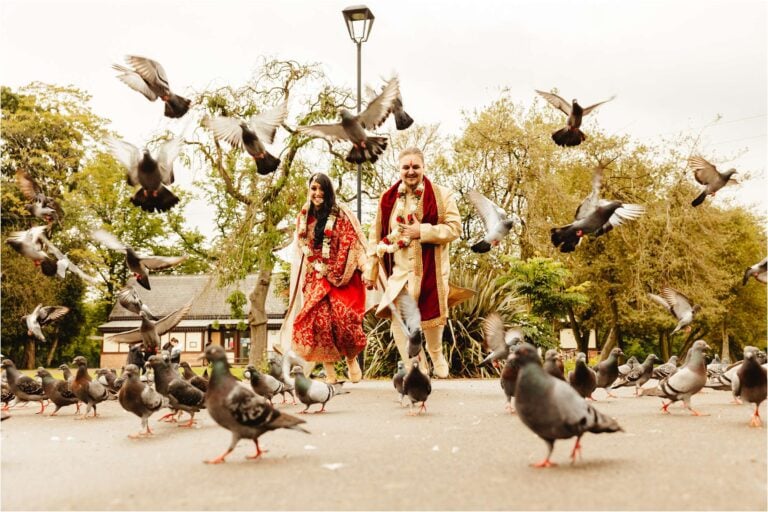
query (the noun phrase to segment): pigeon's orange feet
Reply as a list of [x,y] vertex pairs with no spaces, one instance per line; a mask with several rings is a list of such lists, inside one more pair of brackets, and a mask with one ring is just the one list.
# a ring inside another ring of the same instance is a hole
[[553,467],[557,466],[557,464],[552,462],[548,458],[538,463],[532,464],[531,465],[532,467],[541,468],[546,468]]

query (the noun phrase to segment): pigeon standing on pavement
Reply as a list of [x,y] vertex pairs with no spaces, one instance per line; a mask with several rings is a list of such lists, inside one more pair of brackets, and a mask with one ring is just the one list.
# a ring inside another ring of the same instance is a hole
[[653,367],[654,363],[662,361],[654,354],[649,354],[643,363],[637,365],[630,369],[628,373],[623,377],[619,377],[612,387],[613,390],[619,387],[633,385],[635,388],[635,396],[639,396],[639,390],[651,377],[653,373]]
[[408,396],[410,401],[409,414],[412,414],[413,405],[418,402],[422,402],[418,414],[423,411],[426,412],[426,401],[431,393],[431,383],[429,377],[420,370],[418,360],[414,360],[411,364],[411,368],[404,378],[403,387],[404,394]]
[[515,412],[512,399],[515,395],[516,386],[519,369],[516,358],[515,360],[510,353],[507,357],[504,367],[502,368],[500,380],[501,387],[505,395],[507,403],[505,409],[511,413]]
[[305,414],[312,404],[322,404],[320,409],[314,412],[319,413],[325,412],[325,404],[338,394],[346,394],[350,392],[342,390],[343,381],[332,384],[310,379],[305,376],[301,366],[295,365],[291,371],[291,376],[293,376],[295,385],[295,392],[300,401],[305,404],[306,408],[298,413]]
[[403,361],[398,361],[397,366],[397,370],[393,377],[393,385],[395,389],[400,396],[399,401],[402,407],[402,402],[405,395],[404,392],[404,380],[406,373],[405,369],[405,365]]
[[576,357],[574,370],[568,373],[568,381],[573,388],[585,399],[592,399],[592,394],[597,386],[597,374],[588,365],[587,357],[583,352],[579,352]]
[[483,322],[483,327],[484,339],[491,353],[480,362],[479,366],[501,360],[506,360],[512,347],[516,344],[524,340],[524,335],[523,331],[518,325],[506,330],[501,316],[497,313],[493,312],[486,317]]
[[135,438],[148,436],[153,434],[149,426],[149,417],[156,412],[168,404],[167,399],[162,395],[140,380],[140,370],[138,366],[131,364],[125,366],[124,374],[126,379],[118,394],[118,400],[123,409],[136,415],[141,419],[141,429],[136,435],[129,435],[130,438]]
[[196,413],[205,408],[205,394],[200,390],[184,379],[159,355],[152,355],[146,363],[152,367],[154,374],[155,390],[168,399],[168,406],[173,412],[160,419],[171,418],[170,421],[176,421],[176,415],[184,411],[191,415],[188,422],[177,426],[182,427],[192,427],[195,423],[194,417]]
[[548,444],[548,452],[545,460],[533,465],[537,467],[548,467],[556,465],[550,461],[556,439],[577,438],[570,456],[574,464],[581,450],[580,439],[585,432],[601,433],[623,431],[615,420],[597,411],[568,384],[548,374],[543,368],[535,347],[527,343],[523,343],[516,348],[511,357],[517,360],[520,367],[515,394],[515,407],[522,422]]
[[189,382],[195,387],[200,390],[204,393],[207,392],[208,386],[208,380],[196,374],[191,368],[188,362],[182,361],[179,365],[183,372],[183,378]]
[[69,312],[69,308],[64,306],[48,306],[44,307],[39,303],[31,313],[22,317],[22,321],[26,324],[28,334],[37,340],[43,342],[47,342],[42,331],[42,327],[56,321]]
[[117,297],[119,304],[129,311],[138,315],[140,315],[141,311],[144,311],[150,320],[157,320],[160,318],[145,304],[144,304],[137,291],[133,286],[126,286],[117,293]]
[[693,156],[689,158],[689,165],[694,171],[695,180],[700,184],[705,186],[702,192],[690,203],[695,207],[703,203],[707,195],[715,196],[716,192],[730,183],[736,183],[736,179],[731,177],[738,172],[734,169],[723,172],[719,172],[716,167],[706,160],[699,156]]
[[608,357],[593,367],[597,375],[597,388],[603,388],[610,397],[617,398],[610,391],[610,387],[619,375],[618,364],[618,357],[624,355],[623,351],[618,347],[612,349]]
[[48,398],[41,384],[34,379],[23,374],[16,368],[12,360],[8,359],[4,359],[1,364],[6,373],[9,390],[16,398],[17,402],[25,402],[36,401],[40,402],[41,408],[37,414],[42,414],[46,406],[42,403]]
[[257,168],[257,172],[262,175],[266,175],[275,171],[280,163],[280,159],[275,157],[266,150],[265,145],[272,144],[278,127],[283,123],[288,114],[287,103],[285,102],[270,110],[252,116],[246,121],[228,117],[215,117],[206,119],[205,124],[211,129],[216,139],[224,140],[233,147],[243,148],[254,158]]
[[118,78],[131,88],[145,96],[148,100],[154,102],[158,97],[165,103],[164,116],[171,118],[181,118],[188,110],[191,103],[189,99],[175,94],[171,91],[167,75],[164,69],[158,62],[141,56],[127,55],[125,59],[130,68],[117,64],[113,64],[113,69],[120,72]]
[[82,356],[78,356],[74,358],[73,362],[78,368],[74,379],[71,386],[73,392],[77,398],[87,406],[86,410],[83,415],[75,419],[86,419],[92,408],[94,412],[93,417],[98,417],[97,404],[108,399],[109,395],[107,388],[101,384],[98,380],[93,380],[88,373],[87,360]]
[[512,228],[517,224],[521,224],[518,218],[512,217],[490,200],[476,190],[472,189],[467,194],[470,201],[478,212],[483,222],[485,230],[482,240],[471,246],[472,251],[478,253],[485,253],[490,251],[491,247],[496,247],[509,233]]
[[661,380],[670,376],[677,371],[677,362],[678,358],[677,355],[672,355],[667,362],[655,368],[652,373],[652,378],[656,379]]
[[758,349],[754,347],[749,346],[744,348],[744,360],[738,371],[738,388],[734,390],[734,395],[738,396],[748,402],[755,404],[755,410],[750,422],[750,426],[759,427],[763,424],[759,415],[759,406],[766,399],[767,387],[767,370],[757,361],[757,355]]
[[565,381],[564,370],[564,366],[562,361],[562,357],[556,349],[549,349],[545,354],[543,366],[544,370],[551,375],[561,380]]
[[301,426],[305,420],[280,412],[252,390],[240,385],[231,373],[225,350],[220,345],[210,345],[205,351],[205,356],[213,365],[206,400],[206,405],[211,418],[218,424],[232,433],[232,440],[227,450],[217,458],[204,462],[214,464],[223,463],[227,455],[231,453],[240,439],[252,439],[256,446],[256,454],[247,458],[254,459],[260,457],[263,452],[259,445],[259,437],[268,431],[284,428],[310,433]]
[[256,369],[254,365],[248,365],[243,374],[244,377],[249,379],[252,389],[259,395],[265,398],[272,405],[272,398],[277,394],[281,394],[285,403],[284,390],[284,384],[280,381],[268,374],[263,374]]
[[552,138],[555,143],[562,147],[569,146],[576,146],[587,139],[585,135],[580,129],[583,117],[594,111],[603,104],[615,99],[615,95],[607,100],[597,103],[585,108],[581,107],[575,98],[570,104],[561,97],[555,94],[536,90],[544,99],[567,116],[567,126],[552,133]]
[[631,356],[626,362],[618,367],[619,371],[619,379],[625,378],[631,371],[633,369],[640,364],[635,356]]
[[155,353],[160,345],[160,337],[171,330],[185,317],[192,305],[192,300],[177,310],[156,321],[151,320],[145,311],[140,311],[141,323],[140,327],[110,336],[106,339],[118,343],[138,344],[140,341],[145,352]]
[[663,307],[679,321],[671,334],[674,334],[684,328],[686,328],[686,332],[690,332],[690,326],[694,317],[702,308],[699,304],[694,305],[690,299],[678,291],[668,286],[664,286],[659,295],[648,293],[649,298]]
[[766,258],[758,263],[747,268],[744,274],[742,282],[743,285],[746,285],[750,277],[754,277],[758,281],[762,283],[768,283],[768,258]]
[[706,363],[703,352],[709,347],[704,340],[697,340],[692,346],[689,358],[685,365],[672,375],[660,382],[656,388],[644,390],[642,394],[646,396],[658,396],[669,399],[667,403],[663,402],[662,411],[669,414],[668,407],[676,401],[682,400],[686,408],[690,410],[695,417],[703,415],[691,407],[691,397],[703,388],[707,380],[706,369]]
[[350,140],[353,146],[346,158],[348,162],[361,164],[365,162],[375,163],[380,155],[386,149],[388,142],[385,137],[377,137],[368,135],[365,130],[373,130],[382,124],[390,113],[399,94],[399,80],[395,76],[384,87],[381,93],[369,103],[365,110],[358,115],[352,113],[345,109],[340,109],[341,122],[334,124],[318,124],[298,127],[298,132],[305,135],[322,137],[331,142],[338,140]]

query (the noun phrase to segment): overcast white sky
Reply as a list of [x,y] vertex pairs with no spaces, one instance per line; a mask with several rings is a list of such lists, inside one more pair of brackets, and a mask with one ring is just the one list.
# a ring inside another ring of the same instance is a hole
[[[681,131],[702,132],[701,153],[719,165],[751,172],[757,178],[728,192],[766,212],[766,2],[761,0],[629,1],[554,0],[550,1],[428,1],[371,0],[366,3],[376,17],[369,41],[363,45],[363,82],[373,82],[397,70],[408,112],[420,123],[440,123],[444,134],[458,134],[462,123],[461,111],[480,108],[497,98],[501,87],[508,87],[516,101],[533,102],[535,89],[559,88],[565,98],[588,104],[617,94],[618,98],[598,111],[599,123],[610,133],[625,133],[649,143]],[[323,64],[326,73],[338,84],[356,86],[355,47],[349,38],[340,12],[354,1],[165,0],[3,0],[0,4],[1,83],[15,87],[34,81],[75,85],[92,93],[94,112],[113,121],[113,127],[128,140],[140,145],[163,123],[161,104],[148,102],[117,80],[110,66],[125,54],[146,55],[164,64],[174,90],[183,93],[188,86],[200,91],[212,82],[240,85],[250,76],[260,55]],[[722,121],[704,129],[720,113]],[[201,210],[193,218],[206,218]]]

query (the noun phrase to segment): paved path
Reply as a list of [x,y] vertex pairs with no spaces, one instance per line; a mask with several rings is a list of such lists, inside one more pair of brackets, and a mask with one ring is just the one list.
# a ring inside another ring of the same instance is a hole
[[[130,440],[125,435],[139,430],[139,420],[112,401],[102,408],[102,418],[73,422],[71,406],[52,418],[35,416],[36,406],[12,410],[13,417],[2,423],[2,510],[260,510],[357,510],[450,510],[553,509],[638,510],[766,510],[766,429],[748,428],[750,408],[729,404],[730,393],[711,391],[694,397],[694,406],[712,416],[696,418],[674,406],[672,415],[660,414],[660,398],[632,398],[630,388],[620,389],[620,399],[596,402],[600,410],[617,418],[627,433],[586,435],[583,440],[583,460],[572,466],[567,461],[573,441],[558,441],[552,458],[562,465],[545,470],[528,467],[545,456],[546,446],[515,417],[503,411],[503,396],[496,380],[435,380],[428,414],[412,418],[394,402],[395,394],[388,381],[368,381],[350,386],[352,393],[334,398],[326,413],[306,417],[311,435],[290,431],[272,432],[262,436],[262,447],[270,450],[259,462],[244,459],[253,452],[253,443],[242,440],[224,465],[204,465],[201,460],[221,454],[231,438],[203,412],[199,428],[188,430],[150,420],[157,435],[152,439]],[[287,406],[284,410],[297,413],[299,406]]]

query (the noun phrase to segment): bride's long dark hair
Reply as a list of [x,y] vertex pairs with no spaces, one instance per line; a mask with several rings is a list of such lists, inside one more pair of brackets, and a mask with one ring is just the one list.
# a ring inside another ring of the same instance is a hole
[[317,221],[314,228],[314,240],[313,244],[315,249],[319,249],[322,245],[324,237],[324,228],[328,217],[332,210],[336,208],[336,200],[332,182],[326,174],[320,173],[316,173],[309,178],[308,187],[314,182],[319,183],[324,195],[324,199],[322,205],[316,209],[310,200],[310,211]]

